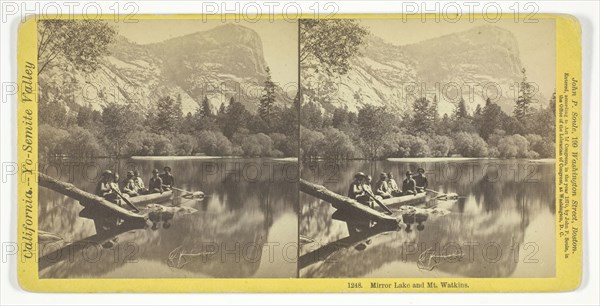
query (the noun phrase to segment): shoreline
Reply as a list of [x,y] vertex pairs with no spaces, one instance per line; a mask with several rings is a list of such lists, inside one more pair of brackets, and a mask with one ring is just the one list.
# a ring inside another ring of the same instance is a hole
[[127,158],[135,160],[200,160],[223,159],[267,159],[279,161],[296,161],[299,159],[296,157],[284,157],[280,158],[270,157],[253,157],[231,156],[132,156]]

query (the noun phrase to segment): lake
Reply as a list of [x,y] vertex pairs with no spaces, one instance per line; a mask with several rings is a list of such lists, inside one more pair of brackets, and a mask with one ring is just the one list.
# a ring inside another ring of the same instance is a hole
[[[424,168],[429,182],[429,188],[442,193],[455,193],[460,196],[457,200],[451,201],[432,200],[423,206],[450,211],[447,215],[431,217],[415,221],[423,226],[417,227],[414,219],[404,217],[404,222],[414,226],[401,225],[400,231],[376,233],[368,239],[357,244],[335,246],[339,249],[326,259],[301,268],[300,277],[326,278],[333,277],[408,277],[475,277],[479,278],[514,277],[554,277],[556,249],[555,240],[555,161],[476,159],[439,160],[431,159],[414,159],[391,161],[350,161],[341,163],[321,162],[303,163],[301,167],[302,178],[322,185],[335,192],[345,195],[354,174],[359,171],[372,175],[375,181],[382,171],[393,172],[400,185],[406,170],[416,171],[418,167]],[[300,216],[301,256],[348,236],[346,223],[330,218],[335,209],[329,204],[305,194],[300,194]]]
[[[180,158],[144,158],[136,159],[77,161],[50,163],[40,168],[42,172],[73,184],[79,188],[93,193],[102,169],[116,170],[123,179],[128,170],[139,169],[147,186],[152,169],[161,169],[168,164],[173,170],[177,187],[187,190],[204,192],[209,195],[203,199],[174,199],[172,203],[161,203],[165,205],[173,204],[198,209],[196,213],[175,215],[169,228],[149,228],[130,231],[118,236],[118,243],[111,248],[89,247],[82,254],[60,262],[39,272],[41,278],[204,278],[297,277],[297,210],[298,194],[297,185],[298,169],[296,160],[213,158],[190,159]],[[77,216],[83,207],[77,201],[50,190],[40,187],[39,198],[39,230],[57,234],[67,242],[77,241],[95,234],[94,221]]]

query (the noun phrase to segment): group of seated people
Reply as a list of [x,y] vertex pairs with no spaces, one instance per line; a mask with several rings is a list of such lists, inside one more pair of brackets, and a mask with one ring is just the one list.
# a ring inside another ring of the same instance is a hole
[[159,170],[155,169],[152,172],[152,176],[149,181],[147,189],[142,179],[138,170],[128,171],[125,179],[121,180],[119,178],[119,174],[108,170],[103,171],[100,181],[97,184],[95,194],[100,196],[111,202],[118,203],[120,200],[121,195],[127,197],[133,197],[146,194],[157,193],[161,193],[172,189],[174,185],[174,178],[171,172],[171,168],[166,166],[163,173],[159,175]]
[[402,189],[400,189],[391,171],[387,173],[382,172],[378,181],[372,186],[372,179],[370,175],[366,175],[362,172],[356,173],[348,191],[348,197],[356,200],[361,203],[371,206],[372,198],[383,199],[406,195],[415,195],[424,192],[428,186],[428,182],[423,168],[419,168],[416,175],[413,177],[412,171],[406,171],[405,178],[402,182]]

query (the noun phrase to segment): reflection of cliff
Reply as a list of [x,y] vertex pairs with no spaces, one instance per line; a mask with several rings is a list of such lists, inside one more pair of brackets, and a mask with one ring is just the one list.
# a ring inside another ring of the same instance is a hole
[[[430,248],[435,255],[443,255],[464,254],[459,262],[446,261],[441,259],[442,263],[434,269],[446,272],[458,277],[509,277],[518,264],[511,253],[512,239],[511,231],[518,231],[518,224],[500,227],[487,219],[462,226],[455,221],[447,219],[449,215],[444,217],[425,222],[426,225],[424,231],[407,233],[404,231],[392,232],[374,237],[363,251],[353,248],[343,249],[332,255],[330,259],[313,265],[301,271],[301,277],[362,277],[373,272],[390,263],[397,262],[407,262],[417,264],[420,255]],[[392,276],[403,277],[403,271],[389,271]],[[482,234],[472,235],[471,231],[476,232],[481,230]],[[488,230],[495,227],[502,230]],[[503,250],[501,254],[495,251],[499,249]],[[487,243],[495,244],[486,248]],[[517,241],[523,237],[513,237]],[[422,264],[429,262],[427,257]],[[487,250],[486,256],[482,253]],[[468,228],[473,230],[464,230]]]
[[[527,232],[529,238],[554,232],[554,220],[546,218],[542,221],[548,232],[528,231],[531,221],[539,216],[553,215],[555,206],[554,183],[554,165],[536,165],[535,174],[528,180],[523,179],[523,173],[517,177],[510,169],[526,169],[530,164],[522,161],[481,161],[475,166],[480,167],[492,162],[498,164],[505,174],[476,175],[477,169],[469,176],[463,174],[454,179],[448,179],[449,173],[432,172],[429,176],[430,188],[447,192],[454,192],[464,197],[453,204],[439,203],[453,212],[442,218],[435,218],[425,221],[425,230],[408,233],[402,231],[376,236],[363,252],[352,248],[341,250],[332,255],[330,260],[317,263],[302,270],[301,277],[357,277],[382,273],[380,269],[388,264],[404,261],[417,265],[418,255],[431,247],[436,255],[444,254],[443,247],[448,245],[447,254],[456,251],[452,244],[459,245],[465,257],[458,263],[445,262],[434,269],[454,276],[475,277],[509,277],[515,272],[519,257],[515,249],[530,241],[524,241]],[[329,243],[347,235],[338,221],[333,221],[327,205],[320,204],[310,197],[302,196],[300,223],[300,233],[322,244]],[[343,192],[356,170],[374,175],[382,171],[392,171],[399,173],[406,169],[421,167],[428,169],[440,169],[440,163],[349,162],[341,165],[336,180],[329,179],[324,185],[338,192]],[[403,257],[407,247],[404,243],[413,243],[419,246],[419,251]],[[555,248],[553,244],[539,245],[540,251],[554,254]],[[401,277],[406,274],[401,270],[387,271],[386,277]],[[302,175],[308,179],[317,171],[309,170]],[[498,260],[494,259],[499,249],[502,253]],[[487,260],[483,253],[487,245]],[[468,258],[470,249],[475,253]],[[464,164],[456,163],[460,169]]]
[[[297,188],[295,182],[283,180],[280,175],[275,174],[268,176],[265,168],[260,169],[266,174],[251,180],[222,175],[220,170],[213,174],[204,173],[206,164],[212,161],[182,161],[136,161],[138,169],[145,173],[168,164],[174,170],[178,186],[187,190],[201,190],[210,195],[203,200],[179,201],[182,205],[196,208],[198,212],[188,215],[176,215],[169,229],[160,228],[156,231],[145,229],[128,232],[119,236],[118,244],[111,249],[90,249],[87,262],[81,254],[74,255],[72,259],[61,262],[42,271],[41,277],[49,278],[103,277],[128,266],[136,267],[127,277],[162,277],[136,261],[155,263],[172,272],[173,277],[185,277],[191,275],[203,275],[207,277],[252,277],[260,269],[265,278],[274,275],[294,275],[293,271],[287,274],[281,271],[270,272],[277,264],[261,266],[264,246],[272,231],[277,231],[277,241],[267,241],[282,244],[297,241],[296,222],[286,222],[294,227],[274,229],[278,219],[294,214],[297,201]],[[92,221],[77,216],[82,207],[76,202],[54,192],[42,189],[40,193],[40,229],[61,235],[68,241],[75,241],[94,234],[94,226]],[[178,247],[187,254],[208,252],[211,256],[191,256],[189,262],[176,268],[168,267],[169,254]],[[238,166],[240,176],[244,164],[250,162],[261,166],[257,161],[237,160],[238,165],[223,161],[213,162],[219,167],[228,167],[228,172]],[[88,190],[94,186],[92,181],[81,187]],[[129,166],[121,164],[121,172]],[[92,253],[101,250],[102,256]],[[272,172],[279,173],[278,168],[274,167]]]

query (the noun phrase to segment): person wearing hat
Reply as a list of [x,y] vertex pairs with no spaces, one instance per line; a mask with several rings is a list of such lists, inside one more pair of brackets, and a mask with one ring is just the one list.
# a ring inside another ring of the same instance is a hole
[[160,175],[160,177],[162,180],[162,182],[164,190],[171,190],[174,184],[174,178],[172,174],[171,173],[171,169],[169,166],[165,166],[163,170],[164,170],[164,173]]
[[159,175],[159,169],[155,169],[152,171],[153,175],[150,179],[148,188],[150,193],[162,193],[163,191],[163,184],[162,180]]
[[357,201],[364,204],[369,202],[369,195],[365,192],[363,180],[364,181],[366,177],[363,172],[359,172],[354,175],[354,178],[349,187],[348,193],[348,197]]
[[135,181],[135,176],[133,171],[127,171],[127,176],[124,182],[123,192],[131,197],[134,197],[139,195],[139,191],[137,187],[137,185]]
[[417,174],[414,178],[416,184],[416,188],[418,192],[425,192],[425,190],[428,186],[428,181],[426,176],[424,175],[425,171],[423,168],[418,168],[417,173]]
[[406,171],[405,176],[407,177],[403,180],[402,185],[402,191],[403,195],[416,195],[417,193],[415,180],[412,177],[412,173],[409,169],[409,171]]
[[375,195],[377,195],[385,199],[393,197],[390,193],[389,187],[387,183],[387,174],[383,172],[382,172],[378,181],[376,182],[375,187]]
[[389,172],[387,175],[387,181],[388,187],[390,194],[394,197],[401,196],[402,194],[401,190],[400,190],[398,185],[394,177],[392,172]]
[[95,194],[108,200],[115,203],[117,199],[117,195],[112,188],[112,184],[114,184],[114,176],[111,170],[106,170],[102,172],[100,181],[97,183],[96,188]]

